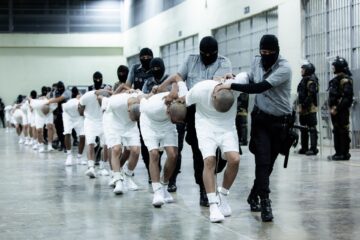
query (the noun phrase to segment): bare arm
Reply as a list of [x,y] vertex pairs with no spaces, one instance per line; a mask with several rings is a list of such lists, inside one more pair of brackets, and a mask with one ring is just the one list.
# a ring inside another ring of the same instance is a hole
[[174,84],[172,83],[177,83],[179,81],[183,81],[183,78],[178,74],[174,74],[170,76],[163,82],[163,83],[159,85],[156,91],[157,93],[162,92],[168,91],[167,90],[167,88],[168,86]]
[[60,96],[56,98],[53,98],[49,99],[48,104],[54,103],[58,103],[63,101],[65,98],[64,96]]
[[113,93],[113,94],[117,94],[123,92],[125,90],[129,90],[132,88],[130,87],[126,84],[120,84],[117,88]]

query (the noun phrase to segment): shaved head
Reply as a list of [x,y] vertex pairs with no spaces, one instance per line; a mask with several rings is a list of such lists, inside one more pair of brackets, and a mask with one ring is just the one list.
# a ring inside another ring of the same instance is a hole
[[43,105],[41,108],[42,113],[45,115],[46,115],[50,112],[50,108],[49,105]]
[[213,94],[213,100],[212,98],[214,108],[219,112],[223,112],[222,113],[229,111],[235,101],[234,96],[231,90],[225,89],[223,89]]
[[129,118],[133,121],[138,121],[140,117],[140,104],[138,103],[134,103],[130,105],[128,110],[129,112]]
[[185,104],[184,103],[176,102],[170,105],[168,109],[168,113],[172,122],[175,123],[180,123],[185,122],[186,115],[187,113],[187,109]]

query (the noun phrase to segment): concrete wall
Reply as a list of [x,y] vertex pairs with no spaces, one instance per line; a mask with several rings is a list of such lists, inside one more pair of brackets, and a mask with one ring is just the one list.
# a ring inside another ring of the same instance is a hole
[[[278,27],[278,35],[280,43],[281,54],[289,60],[293,70],[293,93],[296,89],[296,86],[300,79],[300,66],[302,57],[301,20],[301,0],[188,0],[176,6],[121,34],[0,34],[0,72],[2,73],[0,81],[0,96],[8,103],[14,99],[18,93],[26,94],[33,89],[39,90],[42,85],[50,85],[54,82],[62,80],[67,84],[87,85],[91,83],[92,72],[99,70],[104,74],[104,82],[112,84],[116,79],[116,69],[118,65],[126,63],[126,57],[137,54],[142,47],[152,47],[155,56],[159,56],[160,47],[171,42],[193,35],[198,34],[200,39],[205,36],[210,35],[213,29],[232,23],[270,9],[277,7],[279,16]],[[249,7],[251,12],[244,14],[244,7]]]
[[[161,46],[198,33],[200,39],[205,36],[210,35],[213,29],[235,22],[267,10],[273,8],[278,7],[279,18],[278,27],[279,31],[278,35],[280,43],[281,53],[289,60],[292,67],[294,75],[293,80],[293,91],[300,78],[301,47],[301,7],[300,0],[208,0],[188,0],[164,12],[138,26],[123,33],[124,45],[124,56],[131,56],[139,52],[142,47],[150,47],[153,51],[155,56],[159,56],[160,45]],[[250,7],[250,12],[247,14],[244,13],[244,7]]]
[[105,83],[113,84],[117,80],[116,71],[118,65],[126,63],[123,53],[121,34],[13,34],[2,34],[0,37],[0,70],[1,74],[0,83],[0,96],[6,104],[12,103],[18,94],[28,95],[30,91],[34,89],[40,91],[41,86],[45,85],[50,86],[54,83],[61,80],[67,85],[90,85],[92,81],[92,74],[96,71],[102,71]]

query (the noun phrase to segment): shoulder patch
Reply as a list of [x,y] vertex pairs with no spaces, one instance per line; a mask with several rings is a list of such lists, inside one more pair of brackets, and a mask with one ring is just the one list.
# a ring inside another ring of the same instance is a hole
[[345,78],[342,78],[340,81],[340,85],[344,85],[346,83],[350,82],[351,83],[349,79]]

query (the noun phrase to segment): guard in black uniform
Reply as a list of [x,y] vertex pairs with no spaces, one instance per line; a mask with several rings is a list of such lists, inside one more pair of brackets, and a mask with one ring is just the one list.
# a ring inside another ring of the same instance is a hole
[[[309,62],[302,65],[301,68],[302,79],[299,84],[297,89],[298,97],[298,108],[300,124],[308,128],[309,129],[301,129],[301,148],[298,153],[301,154],[311,155],[315,155],[318,153],[317,144],[318,137],[317,134],[317,118],[318,94],[319,85],[317,76],[315,74],[315,66]],[[309,146],[309,134],[310,136],[310,149]]]
[[[131,67],[126,84],[128,87],[132,87],[133,89],[137,89],[142,90],[145,83],[149,80],[153,78],[153,74],[150,70],[150,63],[153,58],[153,53],[151,49],[147,48],[144,48],[140,50],[139,58],[140,56],[140,63],[135,64]],[[148,172],[148,182],[151,183],[151,179],[149,169],[149,153],[147,148],[144,143],[142,136],[142,134],[140,134],[141,149],[141,153],[143,160]],[[140,130],[139,122],[138,126]]]
[[236,126],[238,135],[239,143],[239,149],[241,154],[241,150],[240,145],[246,146],[248,143],[247,134],[248,136],[248,112],[249,98],[249,94],[245,93],[241,93],[237,100],[237,107]]
[[329,157],[330,160],[349,160],[351,156],[349,152],[350,146],[349,126],[350,110],[351,105],[353,101],[353,81],[351,78],[351,73],[348,67],[348,63],[344,58],[340,57],[336,57],[336,59],[332,62],[333,72],[335,76],[329,83],[329,104],[333,128],[334,144],[335,150],[335,154]]

